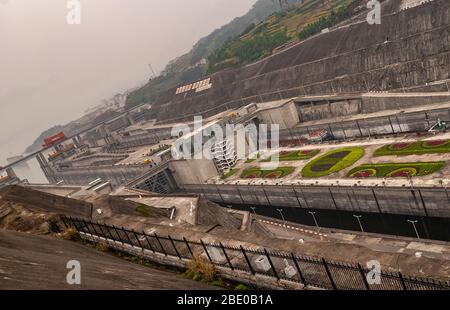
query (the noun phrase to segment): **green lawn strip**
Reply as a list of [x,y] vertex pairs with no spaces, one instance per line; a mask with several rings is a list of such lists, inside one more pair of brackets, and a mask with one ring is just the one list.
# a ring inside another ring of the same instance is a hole
[[[321,150],[307,150],[310,152],[307,154],[302,154],[303,151],[280,152],[278,153],[279,159],[279,161],[290,161],[303,160],[307,160],[312,158],[321,152],[319,151]],[[261,160],[261,162],[271,162],[274,157],[274,155],[265,160]]]
[[448,140],[447,143],[441,145],[435,146],[426,144],[434,141],[422,141],[414,142],[410,145],[404,148],[398,149],[392,149],[396,144],[385,145],[374,152],[374,157],[386,156],[395,155],[401,156],[412,155],[431,154],[440,153],[450,153],[450,140]]
[[225,174],[224,175],[222,179],[226,179],[232,176],[237,173],[240,169],[238,168],[234,168],[232,169],[228,172]]
[[247,169],[241,174],[240,178],[246,179],[249,178],[266,178],[269,176],[273,175],[274,173],[278,174],[277,177],[272,177],[275,178],[282,178],[288,175],[293,173],[295,171],[295,167],[278,167],[280,168],[269,170],[263,170],[259,168],[251,168]]
[[[303,168],[302,173],[302,177],[320,177],[327,176],[340,171],[351,166],[365,155],[365,151],[362,147],[347,147],[334,150],[323,155],[310,162]],[[336,153],[349,152],[346,156],[342,158],[333,158],[333,155],[338,154]],[[317,171],[317,166],[326,166],[329,165],[330,167],[322,171]]]
[[381,178],[386,177],[395,172],[404,169],[414,171],[415,169],[418,173],[413,176],[424,176],[429,175],[438,171],[445,167],[446,162],[442,161],[437,162],[426,162],[404,163],[393,163],[371,164],[364,164],[353,169],[347,174],[347,177],[351,177],[355,174],[362,171],[372,169],[376,171],[375,177]]
[[261,155],[259,152],[257,153],[255,158],[250,157],[244,162],[247,163],[251,163],[255,161],[261,157]]

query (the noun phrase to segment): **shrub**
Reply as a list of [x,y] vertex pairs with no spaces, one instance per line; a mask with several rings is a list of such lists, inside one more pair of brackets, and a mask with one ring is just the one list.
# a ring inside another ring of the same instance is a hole
[[65,240],[72,241],[81,241],[82,239],[78,232],[73,228],[66,228],[61,234],[61,238]]
[[108,252],[110,248],[109,247],[106,243],[102,242],[98,242],[97,244],[96,242],[95,248],[97,251],[104,252]]
[[185,273],[187,277],[196,281],[200,281],[209,283],[215,280],[216,273],[214,265],[210,262],[199,255],[195,255],[193,259],[190,263],[188,269]]

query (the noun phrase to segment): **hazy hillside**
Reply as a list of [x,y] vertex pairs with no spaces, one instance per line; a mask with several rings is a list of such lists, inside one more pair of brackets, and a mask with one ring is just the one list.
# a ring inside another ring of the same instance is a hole
[[236,18],[228,24],[216,30],[206,37],[198,41],[190,52],[180,57],[168,64],[162,75],[152,80],[145,86],[131,93],[127,99],[127,106],[131,107],[143,103],[157,100],[158,94],[178,85],[192,82],[200,79],[203,75],[208,74],[232,67],[238,67],[266,57],[291,44],[315,34],[325,28],[333,26],[356,14],[365,8],[366,0],[289,0],[281,9],[279,0],[259,0],[246,15]]
[[[224,42],[241,34],[246,28],[255,23],[258,23],[275,12],[281,11],[279,0],[258,0],[246,15],[236,18],[226,25],[214,31],[209,35],[199,40],[194,46],[191,51],[186,54],[181,56],[169,63],[162,74],[158,77],[152,80],[142,88],[130,94],[127,99],[127,106],[130,107],[146,102],[152,101],[156,99],[159,92],[162,92],[182,83],[186,83],[197,80],[206,73],[207,69],[206,59],[213,51],[222,46]],[[287,5],[292,5],[303,0],[286,0]]]
[[306,0],[292,5],[289,9],[281,12],[277,12],[271,15],[262,22],[256,24],[252,24],[242,33],[238,36],[226,42],[220,47],[211,53],[208,58],[208,73],[212,73],[230,67],[238,67],[250,63],[268,56],[300,40],[303,40],[325,29],[333,26],[349,18],[365,8],[364,4],[364,0]]

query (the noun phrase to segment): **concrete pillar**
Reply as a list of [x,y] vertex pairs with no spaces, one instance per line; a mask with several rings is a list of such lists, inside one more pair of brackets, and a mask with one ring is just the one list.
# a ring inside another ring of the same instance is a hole
[[129,123],[131,125],[135,124],[135,122],[131,114],[129,113],[128,112],[125,116]]
[[53,170],[50,166],[45,158],[42,154],[43,153],[39,153],[36,157],[37,160],[49,183],[55,183],[57,182],[54,176],[54,174]]
[[80,145],[76,137],[75,136],[72,140],[75,146],[78,148],[80,147]]
[[9,178],[13,179],[17,178],[17,176],[13,169],[12,168],[8,168],[7,167],[6,172]]

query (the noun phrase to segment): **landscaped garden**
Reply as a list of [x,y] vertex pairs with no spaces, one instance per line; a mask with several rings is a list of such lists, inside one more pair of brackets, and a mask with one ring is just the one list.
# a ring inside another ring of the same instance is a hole
[[271,170],[263,170],[259,168],[250,168],[246,170],[242,173],[240,177],[243,179],[254,179],[258,178],[273,179],[277,179],[282,178],[288,175],[293,173],[295,169],[294,167],[279,167],[279,168]]
[[348,173],[347,177],[358,178],[365,178],[376,177],[380,178],[385,177],[391,178],[400,177],[405,177],[424,176],[429,175],[436,172],[440,170],[445,166],[445,162],[418,162],[414,163],[393,163],[371,164],[365,164],[357,167],[353,169]]
[[359,147],[346,147],[329,152],[308,163],[302,170],[302,175],[305,177],[321,177],[333,174],[351,166],[356,162],[363,157],[365,152],[363,148]]
[[[295,151],[282,151],[278,153],[279,161],[288,161],[303,160],[307,160],[312,158],[318,154],[319,154],[320,150],[305,150],[297,151],[299,150]],[[269,162],[274,159],[275,155],[272,156],[267,159],[261,161],[265,162]]]
[[226,173],[224,175],[222,178],[222,179],[226,179],[236,174],[240,169],[238,168],[234,168],[232,169]]
[[405,142],[393,144],[386,145],[378,149],[374,153],[374,157],[393,155],[419,155],[423,154],[444,153],[450,153],[450,140],[433,140],[431,141]]
[[248,158],[245,162],[246,163],[251,163],[255,161],[261,157],[261,154],[259,152],[255,155],[253,155]]

